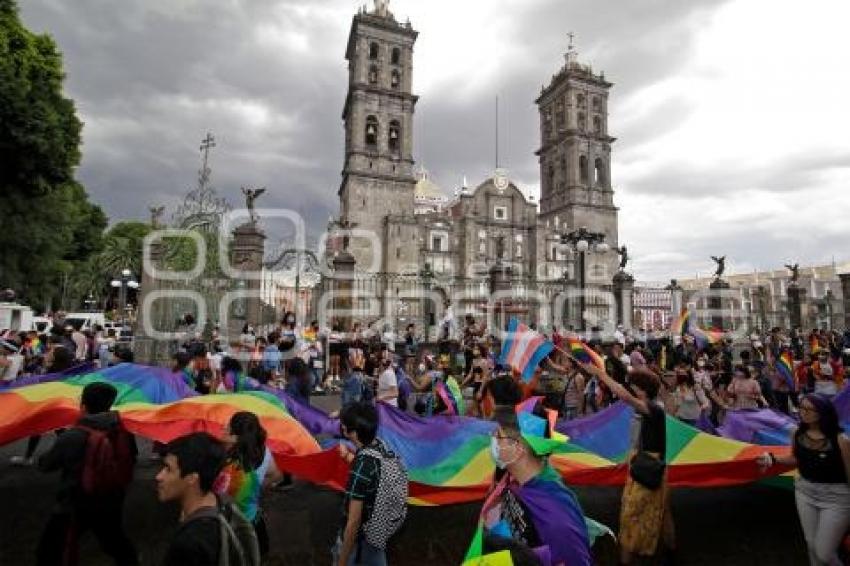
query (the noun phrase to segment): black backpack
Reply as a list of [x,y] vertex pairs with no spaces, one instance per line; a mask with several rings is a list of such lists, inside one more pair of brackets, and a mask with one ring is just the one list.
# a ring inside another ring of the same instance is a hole
[[214,517],[218,519],[220,536],[220,546],[218,566],[260,566],[261,560],[259,544],[255,528],[230,498],[223,496],[217,496],[218,504],[217,508],[207,508],[196,514],[194,518]]

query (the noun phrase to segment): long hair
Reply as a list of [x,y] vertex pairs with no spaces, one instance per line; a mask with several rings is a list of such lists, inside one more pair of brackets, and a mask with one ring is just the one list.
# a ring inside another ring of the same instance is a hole
[[[837,446],[837,438],[842,432],[837,412],[831,400],[820,394],[811,394],[804,396],[802,400],[807,400],[813,405],[819,417],[818,425],[821,431],[834,446]],[[797,433],[798,436],[805,433],[809,430],[809,425],[801,421]]]
[[267,434],[254,413],[243,411],[234,414],[231,418],[229,425],[230,433],[237,437],[236,444],[230,449],[229,458],[238,462],[245,471],[252,471],[261,465],[264,458]]

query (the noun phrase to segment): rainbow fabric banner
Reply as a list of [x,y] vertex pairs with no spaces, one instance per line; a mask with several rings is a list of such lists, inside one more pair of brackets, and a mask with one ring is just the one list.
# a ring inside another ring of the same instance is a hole
[[580,362],[585,363],[591,363],[601,368],[604,368],[604,360],[595,350],[580,340],[575,338],[568,338],[567,341],[569,349],[569,353]]
[[[0,390],[0,445],[73,424],[79,415],[79,397],[85,384],[96,381],[111,382],[119,391],[116,407],[130,432],[163,442],[193,431],[206,431],[219,436],[235,411],[254,411],[268,432],[268,445],[280,469],[312,482],[343,490],[349,470],[334,444],[322,451],[314,435],[322,439],[338,435],[339,421],[274,389],[263,388],[242,393],[199,396],[185,385],[179,375],[164,369],[131,364],[125,364],[83,375],[29,377]],[[495,468],[488,450],[495,423],[463,416],[416,417],[379,402],[380,425],[378,434],[401,458],[409,472],[411,503],[422,505],[442,505],[483,499],[490,486]],[[622,485],[626,477],[626,458],[632,410],[621,403],[585,418],[556,424],[557,431],[570,439],[559,444],[549,458],[550,464],[569,485]],[[763,479],[754,459],[765,448],[702,433],[670,417],[667,422],[669,480],[672,486],[705,487],[735,485]],[[787,453],[787,446],[771,448],[775,453]],[[782,473],[788,468],[775,468],[770,473]]]
[[101,371],[68,377],[46,376],[18,382],[0,392],[0,445],[29,436],[73,425],[79,416],[80,395],[84,386],[93,382],[108,382],[117,388],[118,394],[114,407],[120,414],[127,429],[134,433],[163,442],[193,431],[207,431],[219,437],[235,411],[249,411],[255,413],[268,432],[270,449],[277,453],[306,454],[320,451],[318,443],[287,411],[278,398],[263,392],[199,396],[185,385],[179,375],[162,368],[153,368],[132,364],[122,364]]
[[[766,450],[763,446],[750,444],[707,434],[668,415],[666,420],[667,444],[668,484],[673,487],[712,487],[738,485],[765,479],[756,462],[756,457]],[[593,415],[580,419],[558,423],[558,430],[569,437],[571,443],[599,456],[621,464],[625,462],[630,450],[629,429],[634,413],[633,409],[623,403],[618,403]],[[605,469],[599,468],[585,471],[563,470],[556,462],[555,466],[570,485],[621,485],[625,478],[626,466]],[[786,444],[769,448],[776,454],[788,454],[791,448]],[[784,473],[789,468],[776,466],[768,471],[770,475]]]
[[501,363],[505,363],[520,373],[524,381],[530,381],[538,365],[554,348],[554,344],[524,324],[520,323],[516,318],[511,318],[506,335],[503,341],[500,359]]

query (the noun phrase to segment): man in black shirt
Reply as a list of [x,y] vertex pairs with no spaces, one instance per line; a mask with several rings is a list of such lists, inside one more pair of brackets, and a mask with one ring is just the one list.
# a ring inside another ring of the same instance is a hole
[[[61,471],[61,482],[56,504],[38,545],[36,563],[41,564],[77,563],[79,536],[89,529],[95,535],[104,551],[119,565],[136,565],[138,561],[136,550],[123,529],[123,505],[127,486],[132,478],[132,469],[136,459],[137,451],[133,436],[124,428],[117,413],[110,410],[117,396],[116,388],[108,383],[94,382],[84,386],[81,397],[81,416],[76,425],[58,435],[50,450],[39,458],[38,467],[45,472]],[[91,444],[103,438],[113,448],[114,468],[110,469],[110,477],[105,477],[102,469],[94,469],[94,459],[87,456]]]
[[156,476],[159,501],[177,501],[181,508],[181,524],[173,538],[164,561],[165,566],[205,566],[218,564],[221,544],[218,514],[218,502],[212,487],[225,461],[225,450],[222,444],[209,434],[198,432],[176,439],[166,446],[163,459],[163,467]]

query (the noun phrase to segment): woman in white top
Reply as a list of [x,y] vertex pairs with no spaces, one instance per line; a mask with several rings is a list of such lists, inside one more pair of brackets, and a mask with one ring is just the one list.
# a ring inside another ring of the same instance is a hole
[[378,379],[377,394],[377,400],[382,401],[393,406],[397,407],[399,391],[396,375],[390,359],[384,359],[382,362],[382,371]]

